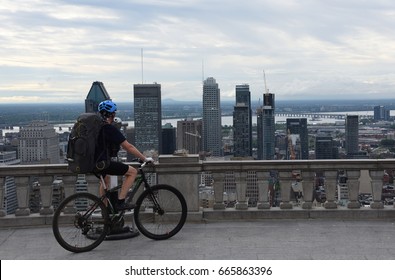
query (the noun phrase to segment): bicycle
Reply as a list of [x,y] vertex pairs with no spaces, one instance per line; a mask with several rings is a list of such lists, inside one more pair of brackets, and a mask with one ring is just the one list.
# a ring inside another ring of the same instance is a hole
[[[111,189],[107,188],[104,195],[99,197],[87,192],[78,192],[64,199],[59,205],[54,213],[52,227],[54,235],[58,243],[66,250],[76,253],[84,252],[92,250],[101,244],[112,230],[116,230],[124,225],[125,210],[119,212],[115,210],[111,197],[113,197],[121,187],[119,186]],[[140,232],[147,237],[156,240],[162,240],[170,238],[179,232],[182,228],[186,220],[187,214],[187,205],[185,199],[179,190],[172,186],[164,184],[155,185],[151,186],[148,182],[146,174],[143,169],[147,164],[139,160],[139,176],[136,178],[134,186],[129,192],[126,198],[126,202],[130,203],[144,184],[144,188],[137,198],[133,212],[134,222]]]

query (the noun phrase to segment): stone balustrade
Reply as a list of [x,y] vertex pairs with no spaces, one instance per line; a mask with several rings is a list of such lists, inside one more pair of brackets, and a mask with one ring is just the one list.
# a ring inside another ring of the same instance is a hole
[[[395,169],[395,159],[329,160],[262,161],[245,160],[217,161],[199,161],[197,156],[191,155],[185,157],[167,156],[161,156],[158,163],[154,169],[158,184],[166,184],[173,185],[181,191],[187,200],[189,221],[201,221],[205,219],[231,219],[284,218],[320,218],[320,217],[361,219],[378,218],[395,218],[395,209],[393,205],[384,205],[381,199],[384,171]],[[53,189],[53,182],[56,178],[62,182],[62,196],[67,197],[76,191],[77,175],[70,173],[64,163],[57,165],[24,165],[0,167],[0,185],[4,185],[6,176],[14,177],[18,207],[14,214],[7,215],[4,206],[0,203],[0,227],[50,225],[55,205]],[[213,203],[211,208],[202,208],[199,199],[199,186],[202,173],[209,173],[212,178]],[[269,180],[271,171],[277,171],[281,189],[281,199],[279,207],[272,207],[269,197]],[[337,175],[339,170],[344,170],[347,174],[348,203],[344,206],[340,206],[336,200],[337,184]],[[324,173],[325,181],[326,201],[321,205],[315,205],[313,198],[315,174]],[[294,179],[292,175],[293,170],[298,170],[303,189],[303,199],[298,206],[291,199],[291,186]],[[236,202],[233,207],[227,207],[224,197],[226,178],[225,174],[233,174],[236,196]],[[256,177],[256,188],[258,192],[256,206],[249,208],[247,192],[247,178],[252,171]],[[32,213],[29,204],[30,195],[33,178],[38,182],[40,203],[38,212]],[[361,207],[358,198],[361,184],[368,184],[373,199],[369,207]],[[98,194],[98,179],[92,175],[88,175],[85,179],[88,192]],[[4,199],[4,188],[0,188],[0,202]],[[364,178],[361,174],[367,174]]]

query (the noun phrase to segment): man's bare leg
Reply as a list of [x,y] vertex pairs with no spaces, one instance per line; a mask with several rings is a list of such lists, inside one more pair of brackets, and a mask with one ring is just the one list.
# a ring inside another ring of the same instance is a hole
[[[100,180],[99,191],[100,196],[103,196],[105,193],[105,186],[103,186],[103,184],[102,180]],[[110,182],[110,178],[109,176],[105,176],[104,179],[104,181],[107,187],[106,188],[108,187]]]
[[132,186],[137,176],[137,170],[134,168],[130,166],[129,167],[128,171],[124,174],[125,178],[121,187],[121,191],[119,192],[118,197],[120,200],[125,199],[129,190]]

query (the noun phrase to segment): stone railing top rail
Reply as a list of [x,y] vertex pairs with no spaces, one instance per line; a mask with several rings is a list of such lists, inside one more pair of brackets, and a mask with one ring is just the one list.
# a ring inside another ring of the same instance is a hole
[[[269,170],[285,171],[298,170],[321,171],[341,170],[342,169],[350,171],[355,170],[378,170],[395,169],[395,159],[347,159],[325,160],[285,160],[281,161],[261,160],[233,160],[203,161],[199,161],[197,157],[170,157],[159,158],[159,164],[157,164],[157,171],[165,171],[169,168],[176,167],[180,171],[184,168],[194,167],[198,171],[204,171],[221,172],[228,171]],[[34,176],[53,175],[72,174],[68,169],[66,164],[40,164],[36,165],[26,165],[0,166],[0,177],[11,176]],[[129,163],[133,165],[136,163]]]

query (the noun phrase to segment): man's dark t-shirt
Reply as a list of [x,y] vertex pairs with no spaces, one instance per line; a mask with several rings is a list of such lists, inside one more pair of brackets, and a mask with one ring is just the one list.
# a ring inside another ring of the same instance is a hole
[[[98,145],[95,153],[98,160],[103,160],[107,158],[107,154],[111,157],[116,157],[118,152],[120,149],[120,144],[126,140],[126,139],[120,131],[114,126],[109,124],[105,124],[102,128],[98,139]],[[104,152],[102,152],[106,150],[104,149],[107,149],[108,153]]]

